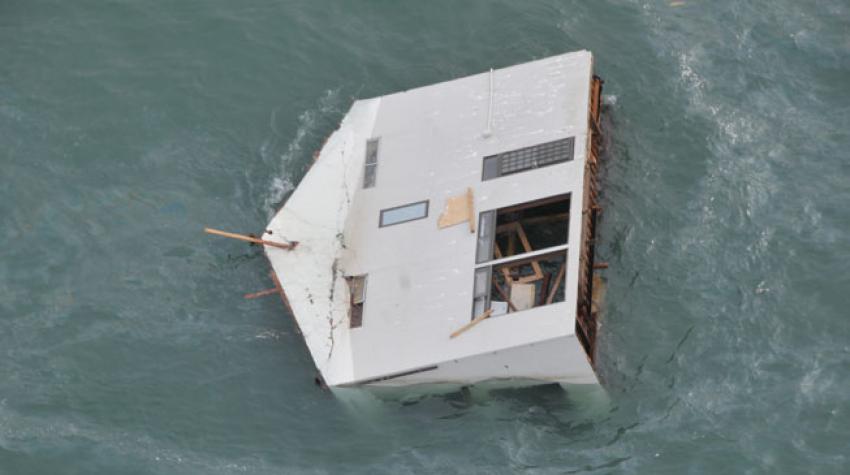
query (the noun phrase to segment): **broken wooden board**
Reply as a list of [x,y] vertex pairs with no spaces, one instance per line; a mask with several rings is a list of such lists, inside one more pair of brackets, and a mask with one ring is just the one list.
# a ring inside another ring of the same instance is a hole
[[469,226],[470,232],[474,233],[475,229],[474,216],[474,209],[472,189],[468,188],[465,193],[449,197],[446,202],[445,206],[438,220],[438,227],[441,229],[465,222],[469,222]]
[[514,282],[510,286],[510,302],[512,302],[518,311],[533,308],[535,305],[536,285],[534,284]]
[[451,334],[449,338],[455,338],[464,332],[468,330],[476,325],[482,321],[490,317],[494,310],[489,309],[468,323]]

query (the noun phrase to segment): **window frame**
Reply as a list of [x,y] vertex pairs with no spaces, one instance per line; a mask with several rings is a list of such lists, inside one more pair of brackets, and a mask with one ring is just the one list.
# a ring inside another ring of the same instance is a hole
[[[489,155],[482,158],[481,181],[487,181],[551,166],[569,162],[575,160],[575,136],[570,136],[541,143]],[[505,172],[504,167],[503,160],[515,157],[519,157],[523,154],[533,154],[538,150],[542,157],[532,158],[531,165],[524,167],[511,167],[514,168]],[[568,147],[568,151],[563,158],[545,161],[542,164],[538,161],[546,158],[548,152],[544,149],[548,147],[558,147],[560,142],[565,142],[564,148]],[[495,171],[495,174],[488,174],[488,171]]]
[[[476,237],[476,254],[473,272],[474,276],[472,290],[471,319],[477,318],[476,311],[480,305],[476,305],[479,300],[483,301],[484,312],[491,307],[490,286],[496,268],[508,264],[520,265],[521,263],[535,261],[543,257],[564,254],[564,285],[567,285],[567,273],[570,255],[569,228],[574,205],[573,193],[566,192],[500,207],[479,212],[478,221],[478,233]],[[498,223],[499,211],[506,212],[519,211],[556,202],[563,199],[569,200],[569,210],[567,220],[567,233],[566,241],[562,244],[534,250],[501,258],[495,258],[494,253]],[[486,290],[478,288],[478,275],[485,272],[487,276]],[[525,310],[507,313],[520,313]],[[565,287],[565,299],[567,291]]]
[[362,188],[365,189],[374,188],[377,180],[377,172],[380,138],[374,138],[367,140],[364,161],[364,170]]
[[[379,228],[383,228],[397,225],[419,220],[425,219],[429,216],[430,206],[430,200],[420,200],[422,201],[413,202],[389,208],[381,209],[379,215]],[[387,224],[385,224],[384,215],[388,212],[424,204],[424,215]]]
[[[476,246],[475,264],[476,268],[496,262],[503,263],[512,261],[523,256],[538,255],[569,248],[569,224],[573,211],[573,197],[571,192],[567,192],[536,199],[479,212],[478,221],[478,230]],[[505,212],[519,211],[556,202],[564,199],[569,201],[569,212],[567,220],[567,234],[565,243],[511,256],[496,259],[493,255],[498,225],[498,216],[500,211]],[[489,238],[487,242],[482,242],[484,232],[489,232]],[[481,251],[487,252],[482,256]]]

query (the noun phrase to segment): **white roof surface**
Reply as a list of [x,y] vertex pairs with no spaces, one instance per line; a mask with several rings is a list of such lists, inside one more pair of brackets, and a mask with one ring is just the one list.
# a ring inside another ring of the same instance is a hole
[[[313,167],[268,227],[274,234],[267,239],[296,240],[301,244],[291,251],[269,247],[265,250],[282,284],[315,363],[328,385],[348,384],[412,370],[444,362],[574,334],[582,192],[588,128],[589,91],[592,74],[592,55],[586,51],[579,51],[377,98],[356,101],[336,132],[330,136]],[[565,301],[486,320],[454,340],[448,335],[470,320],[476,240],[466,224],[440,229],[436,223],[448,197],[463,193],[469,187],[473,188],[476,220],[478,212],[570,192],[571,205]],[[575,137],[575,156],[571,161],[485,181],[482,177],[482,157],[568,137]],[[379,227],[380,210],[429,199],[430,209],[427,218],[387,227]],[[362,327],[349,329],[348,312],[349,292],[344,276],[368,274]],[[366,141],[373,138],[380,138],[376,183],[373,188],[362,188]]]

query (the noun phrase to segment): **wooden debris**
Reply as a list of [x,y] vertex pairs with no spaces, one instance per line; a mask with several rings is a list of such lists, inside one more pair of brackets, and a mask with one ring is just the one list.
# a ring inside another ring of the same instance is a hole
[[546,298],[547,298],[552,277],[552,273],[546,272],[541,284],[540,291],[540,296],[536,306],[541,306],[545,305]]
[[451,334],[449,338],[455,338],[466,331],[473,327],[482,321],[490,317],[492,313],[493,309],[489,309],[483,313]]
[[607,269],[609,266],[610,265],[606,262],[597,262],[599,263],[594,263],[593,268],[594,269]]
[[273,294],[279,292],[279,288],[271,288],[273,289],[268,289],[261,291],[253,293],[249,293],[244,295],[244,299],[253,299]]
[[506,301],[511,311],[516,312],[517,308],[512,302],[510,298],[494,278],[492,280],[493,285],[496,289],[502,299]]
[[470,233],[474,234],[476,229],[475,225],[474,204],[474,200],[472,188],[468,186],[466,194],[467,203],[468,217],[469,227]]
[[550,289],[549,297],[546,300],[546,305],[551,304],[563,278],[564,278],[566,267],[566,261],[560,267],[559,271]]
[[276,289],[279,293],[284,304],[292,317],[296,328],[299,334],[301,334],[301,330],[293,311],[289,301],[283,288],[274,270],[271,270],[269,274],[273,281]]
[[[500,226],[503,232],[514,232],[519,238],[525,253],[532,252],[533,249],[523,228],[519,222],[514,222]],[[523,283],[528,283],[537,281],[543,278],[543,273],[538,261],[534,259],[531,263],[533,274],[516,279],[516,282]],[[512,280],[508,269],[513,266],[505,266],[500,269],[508,282]],[[504,257],[498,245],[494,243],[494,253],[496,258],[500,259]],[[515,254],[511,251],[509,257]],[[510,234],[511,238],[515,235]],[[512,239],[509,243],[511,245]]]
[[443,211],[438,220],[438,227],[441,229],[455,225],[463,222],[468,221],[471,234],[475,232],[474,213],[474,209],[472,189],[468,188],[464,194],[453,196],[448,198]]
[[265,240],[250,236],[222,231],[210,228],[203,228],[206,233],[230,238],[267,246],[275,247],[288,250],[295,248],[298,244],[297,240],[289,243],[281,243]]

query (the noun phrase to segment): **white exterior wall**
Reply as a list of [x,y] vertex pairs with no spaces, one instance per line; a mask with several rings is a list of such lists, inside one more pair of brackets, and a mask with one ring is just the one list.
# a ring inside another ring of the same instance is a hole
[[504,349],[441,363],[437,369],[372,383],[375,386],[401,386],[419,384],[452,384],[465,385],[495,380],[508,380],[517,383],[539,384],[541,382],[550,382],[564,384],[593,384],[597,382],[594,372],[586,362],[586,357],[575,336],[567,336],[532,343],[518,347]]

